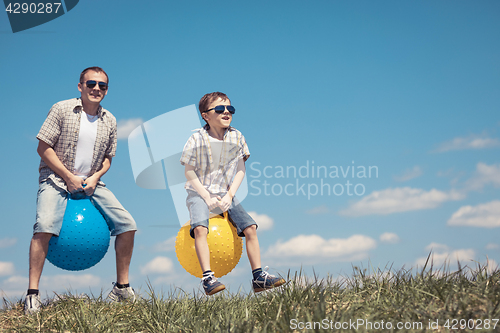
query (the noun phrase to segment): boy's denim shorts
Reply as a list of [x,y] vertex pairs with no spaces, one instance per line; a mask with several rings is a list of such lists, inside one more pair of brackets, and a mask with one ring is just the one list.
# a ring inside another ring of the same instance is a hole
[[[40,233],[51,233],[58,236],[62,225],[68,197],[70,195],[67,191],[56,186],[50,179],[39,184],[39,188],[37,196],[36,222],[33,227],[33,234]],[[112,236],[116,236],[125,232],[137,230],[136,223],[129,212],[123,208],[123,207],[110,190],[104,186],[98,185],[95,190],[93,195],[89,197],[93,205],[98,209],[105,219]],[[80,198],[86,197],[82,192]]]
[[[186,201],[186,204],[190,214],[191,222],[190,234],[193,239],[194,237],[194,227],[203,226],[209,230],[209,220],[210,214],[207,205],[202,197],[196,192],[191,190],[187,190],[188,194]],[[235,197],[228,211],[229,219],[237,229],[237,232],[240,237],[245,237],[243,231],[251,225],[256,225],[258,228],[257,224],[249,214],[245,211],[243,207]],[[222,213],[220,209],[212,211],[215,213]],[[218,195],[223,197],[224,193]]]

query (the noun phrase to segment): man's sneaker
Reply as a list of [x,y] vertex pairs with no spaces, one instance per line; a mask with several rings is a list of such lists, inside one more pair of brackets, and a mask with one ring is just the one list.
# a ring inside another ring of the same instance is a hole
[[277,277],[272,275],[267,272],[268,268],[267,265],[265,268],[258,277],[257,279],[253,279],[252,282],[254,292],[259,292],[277,287],[283,285],[286,281],[280,277]]
[[125,301],[134,302],[136,299],[135,293],[133,289],[134,288],[129,287],[123,288],[118,288],[115,283],[113,288],[111,292],[109,293],[108,298],[111,302],[120,302]]
[[209,275],[209,276],[202,278],[202,282],[206,295],[212,295],[225,289],[225,286],[220,282],[217,279],[214,275]]
[[41,305],[40,295],[31,294],[26,296],[24,307],[24,311],[26,315],[32,315],[40,311]]

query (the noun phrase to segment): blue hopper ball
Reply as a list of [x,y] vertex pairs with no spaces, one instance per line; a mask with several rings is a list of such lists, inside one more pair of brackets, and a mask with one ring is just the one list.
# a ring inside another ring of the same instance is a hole
[[66,209],[61,230],[59,236],[52,236],[49,245],[47,259],[56,266],[63,269],[73,271],[83,270],[91,267],[97,264],[104,256],[108,249],[110,241],[110,234],[107,223],[104,218],[90,200],[88,196],[83,199],[74,199],[68,198]]

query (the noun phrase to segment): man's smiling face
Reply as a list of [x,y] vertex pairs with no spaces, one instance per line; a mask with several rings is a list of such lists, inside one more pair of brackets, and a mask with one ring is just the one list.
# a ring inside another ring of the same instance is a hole
[[[108,80],[107,75],[101,72],[96,72],[91,70],[85,73],[83,81],[78,84],[78,88],[81,93],[81,97],[84,104],[99,104],[103,99],[106,95],[108,91],[106,85],[106,90],[101,90],[98,82],[103,82],[107,84]],[[90,88],[87,83],[89,81],[95,81],[96,83],[94,87]]]

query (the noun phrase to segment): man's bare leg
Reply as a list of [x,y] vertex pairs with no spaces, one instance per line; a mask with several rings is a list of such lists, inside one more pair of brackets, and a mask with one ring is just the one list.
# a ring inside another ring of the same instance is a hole
[[121,284],[125,284],[129,283],[129,268],[131,260],[134,244],[135,231],[129,231],[116,236],[115,242],[116,262],[117,279],[117,283]]
[[29,285],[28,289],[39,289],[39,283],[43,268],[44,264],[48,251],[49,242],[52,236],[52,233],[37,233],[33,235],[30,245],[29,260]]

